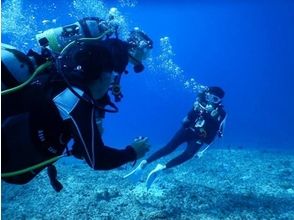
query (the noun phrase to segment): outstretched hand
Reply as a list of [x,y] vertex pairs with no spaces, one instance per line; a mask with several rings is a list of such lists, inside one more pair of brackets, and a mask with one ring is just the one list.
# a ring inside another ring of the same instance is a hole
[[148,141],[148,137],[144,137],[140,136],[136,138],[135,138],[132,144],[131,143],[131,147],[135,150],[137,157],[137,159],[142,158],[150,149],[150,145]]

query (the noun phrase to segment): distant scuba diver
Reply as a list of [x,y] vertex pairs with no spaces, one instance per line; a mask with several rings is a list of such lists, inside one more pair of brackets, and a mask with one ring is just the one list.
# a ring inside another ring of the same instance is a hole
[[171,168],[179,165],[193,158],[194,156],[204,144],[210,145],[216,136],[222,137],[223,133],[223,128],[226,117],[226,113],[222,104],[222,100],[225,93],[220,87],[208,87],[204,92],[200,92],[192,109],[184,119],[183,124],[170,141],[165,146],[154,153],[146,159],[141,161],[141,163],[132,171],[123,178],[128,178],[129,177],[137,181],[141,177],[143,169],[150,163],[171,153],[179,147],[182,143],[187,143],[187,147],[183,153],[171,160],[165,164],[158,164],[148,175],[146,185],[148,190],[158,175],[162,170]]
[[[122,96],[119,84],[120,79],[129,61],[133,63],[135,72],[141,72],[144,68],[142,61],[146,57],[153,46],[152,40],[142,31],[137,28],[130,32],[129,38],[125,41],[119,40],[117,34],[113,37],[113,29],[109,30],[106,22],[97,18],[85,18],[74,24],[46,31],[37,37],[42,48],[41,55],[31,50],[27,55],[8,45],[2,45],[2,56],[1,61],[2,71],[1,86],[5,90],[1,92],[2,100],[2,120],[1,177],[5,182],[17,184],[24,184],[29,182],[42,170],[47,167],[51,184],[58,193],[63,187],[57,179],[57,173],[53,163],[65,155],[72,155],[77,158],[85,160],[90,167],[96,170],[109,170],[120,166],[125,163],[139,159],[149,150],[148,137],[139,137],[124,149],[120,150],[106,146],[103,142],[101,135],[101,123],[105,112],[117,112],[117,107],[112,103],[107,91],[112,88],[112,93],[118,102]],[[74,144],[71,150],[67,144],[73,139]]]

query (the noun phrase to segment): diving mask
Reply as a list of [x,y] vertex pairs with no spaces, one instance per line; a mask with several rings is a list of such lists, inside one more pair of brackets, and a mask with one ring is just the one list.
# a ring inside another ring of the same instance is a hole
[[220,104],[221,100],[222,99],[212,93],[206,92],[200,94],[198,99],[195,103],[194,105],[194,109],[197,109],[198,107],[198,106],[202,109],[206,111],[210,112],[216,109],[219,104]]
[[127,41],[129,44],[129,52],[130,62],[131,62],[135,65],[134,68],[135,72],[141,72],[144,68],[142,61],[146,59],[149,55],[150,52],[153,47],[153,41],[141,30],[137,27],[132,31],[131,30],[130,35]]
[[207,103],[217,104],[221,102],[221,98],[219,98],[219,97],[208,92],[206,92],[205,95],[205,99]]

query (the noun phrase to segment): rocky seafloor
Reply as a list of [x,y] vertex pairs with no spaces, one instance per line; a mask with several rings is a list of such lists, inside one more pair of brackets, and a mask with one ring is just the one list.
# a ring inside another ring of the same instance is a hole
[[[183,220],[212,219],[285,219],[294,220],[294,153],[238,150],[217,150],[211,149],[205,153],[203,157],[199,159],[195,158],[178,167],[163,172],[147,192],[144,181],[134,183],[122,177],[132,169],[129,164],[112,171],[93,171],[85,164],[72,159],[62,159],[56,163],[59,179],[63,184],[64,188],[60,193],[56,193],[49,183],[46,172],[42,172],[38,177],[28,184],[23,186],[18,186],[2,183],[2,219],[8,220],[21,219],[73,219],[84,220],[88,219],[131,220],[179,219]],[[155,162],[145,169],[143,179],[146,179],[148,172],[155,167]],[[159,162],[170,159],[174,154]]]

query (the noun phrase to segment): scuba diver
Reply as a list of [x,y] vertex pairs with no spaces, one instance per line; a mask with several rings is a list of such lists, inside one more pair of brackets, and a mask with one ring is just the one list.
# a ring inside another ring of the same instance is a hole
[[[116,100],[120,100],[122,96],[119,85],[120,77],[126,72],[126,67],[129,62],[134,63],[134,72],[141,72],[144,68],[142,61],[153,46],[152,40],[142,31],[137,28],[132,31],[128,39],[124,41],[112,36],[112,32],[107,29],[105,23],[97,18],[86,18],[74,24],[54,29],[47,30],[37,37],[39,43],[41,47],[41,55],[31,49],[27,55],[10,46],[2,44],[2,56],[1,60],[2,74],[1,83],[3,91],[1,91],[2,105],[2,119],[1,178],[6,182],[16,184],[25,184],[32,180],[40,171],[47,167],[48,175],[52,186],[58,193],[63,187],[57,178],[57,171],[53,163],[62,157],[72,155],[77,158],[85,160],[88,165],[95,170],[110,170],[143,157],[150,147],[147,137],[138,137],[130,144],[121,150],[105,145],[102,139],[101,123],[106,112],[117,112],[119,108],[111,101],[108,91],[115,88],[112,92]],[[74,145],[70,144],[73,139]]]
[[[226,117],[226,113],[222,104],[222,100],[225,93],[220,87],[207,87],[204,91],[200,92],[192,109],[184,119],[181,127],[167,144],[144,160],[132,171],[128,174],[124,176],[124,178],[131,177],[134,181],[138,181],[142,174],[143,169],[149,164],[158,159],[171,153],[175,150],[182,144],[186,142],[187,144],[185,151],[181,154],[165,164],[159,164],[148,174],[146,184],[148,190],[156,178],[161,171],[177,166],[193,158],[203,145],[207,145],[206,150],[216,137],[222,137],[224,124]],[[197,154],[200,158],[203,151]]]

